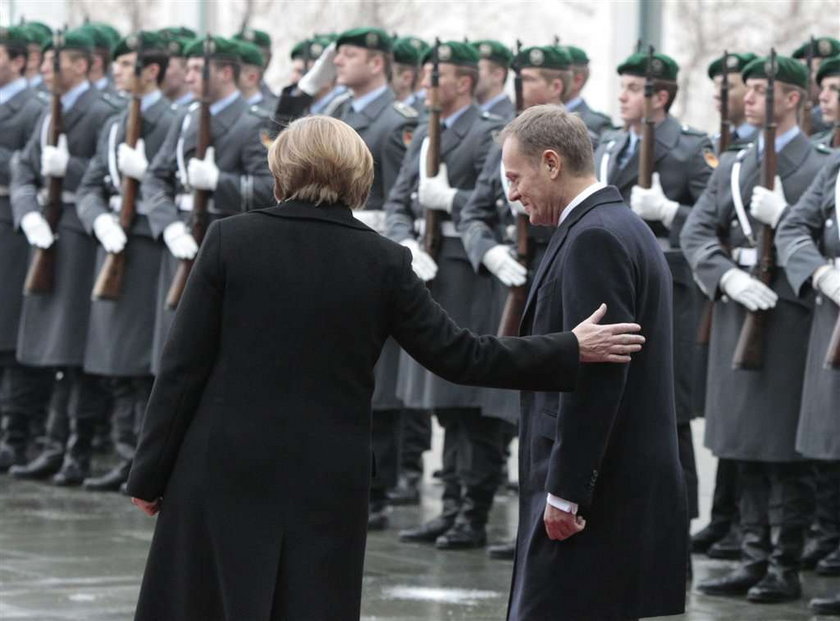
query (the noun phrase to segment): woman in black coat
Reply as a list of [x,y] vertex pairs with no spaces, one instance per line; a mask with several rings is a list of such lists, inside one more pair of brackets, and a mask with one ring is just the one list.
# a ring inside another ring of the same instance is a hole
[[624,361],[639,348],[642,337],[619,333],[639,330],[633,325],[599,326],[592,320],[567,333],[518,339],[479,337],[458,328],[435,302],[412,270],[410,251],[382,237],[354,218],[350,209],[363,205],[371,183],[372,157],[356,132],[342,122],[322,116],[295,121],[274,141],[269,154],[279,206],[217,221],[209,228],[176,315],[148,407],[128,485],[133,502],[150,514],[159,512],[135,619],[161,621],[355,620],[359,618],[371,462],[370,409],[375,363],[389,335],[420,362],[449,381],[503,388],[556,391],[573,389],[579,361]]

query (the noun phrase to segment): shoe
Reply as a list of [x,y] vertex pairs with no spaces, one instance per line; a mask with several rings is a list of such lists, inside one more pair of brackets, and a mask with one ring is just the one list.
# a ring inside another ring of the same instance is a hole
[[725,537],[730,530],[728,524],[717,524],[711,523],[695,534],[691,536],[691,553],[705,553],[712,545]]
[[397,486],[388,491],[386,495],[388,500],[389,504],[396,506],[420,505],[420,498],[419,481],[415,479],[411,479],[407,477],[400,477]]
[[399,532],[399,540],[403,542],[435,543],[436,539],[449,530],[454,523],[454,518],[450,519],[441,517],[437,517],[415,529],[404,530]]
[[731,528],[724,537],[714,543],[707,549],[706,553],[709,558],[724,560],[739,560],[741,556],[741,537],[738,528]]
[[748,591],[747,600],[753,603],[777,603],[797,600],[803,597],[798,572],[793,570],[769,571],[765,577]]
[[809,539],[805,545],[805,549],[800,559],[801,567],[804,570],[813,570],[819,562],[836,550],[839,542],[830,540]]
[[63,459],[63,453],[51,453],[43,452],[30,462],[23,465],[15,465],[10,467],[9,474],[14,478],[30,480],[41,480],[46,479],[53,475],[60,470]]
[[745,595],[750,589],[761,581],[764,576],[763,572],[761,573],[741,567],[719,578],[710,579],[702,582],[697,587],[700,592],[709,595]]
[[70,458],[65,460],[60,471],[53,476],[52,481],[53,485],[60,487],[69,487],[80,486],[89,475],[90,471],[89,465],[81,462],[75,459]]
[[508,542],[502,544],[494,545],[487,547],[487,553],[488,557],[495,560],[508,560],[512,561],[514,559],[516,547],[514,542]]
[[840,616],[840,596],[833,598],[815,598],[810,601],[809,606],[812,612],[817,615],[823,615]]
[[104,491],[115,492],[119,491],[122,484],[127,482],[129,466],[121,464],[100,477],[86,478],[83,483],[84,489],[91,491]]
[[837,548],[829,554],[822,558],[816,565],[816,573],[822,576],[835,576],[840,575],[840,548]]
[[375,531],[383,531],[387,529],[389,525],[389,518],[384,507],[378,510],[371,509],[369,512],[367,528],[368,532]]
[[20,466],[25,465],[27,461],[26,456],[26,451],[24,447],[14,447],[3,442],[0,446],[0,473],[5,473],[13,466]]
[[466,523],[461,523],[455,525],[445,533],[439,536],[435,541],[435,548],[442,550],[451,550],[472,549],[486,546],[486,531],[484,526],[476,526]]

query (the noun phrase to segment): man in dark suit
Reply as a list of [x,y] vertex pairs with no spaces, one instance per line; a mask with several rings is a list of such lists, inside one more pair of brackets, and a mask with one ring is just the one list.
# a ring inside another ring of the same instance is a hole
[[619,366],[591,365],[580,369],[578,389],[572,394],[523,392],[520,440],[520,522],[508,618],[516,621],[553,619],[622,620],[679,613],[684,610],[687,512],[685,486],[678,456],[673,380],[671,279],[667,263],[649,227],[627,207],[617,189],[597,182],[587,130],[581,119],[553,105],[530,108],[503,131],[503,161],[510,184],[510,200],[520,200],[533,224],[557,227],[532,284],[521,327],[522,335],[543,334],[576,324],[594,300],[607,300],[610,318],[638,321],[646,327],[647,349],[630,364]]

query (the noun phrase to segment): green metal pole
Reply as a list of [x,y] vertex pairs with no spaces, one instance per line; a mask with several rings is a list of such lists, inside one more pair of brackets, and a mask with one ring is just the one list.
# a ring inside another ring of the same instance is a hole
[[639,39],[646,45],[651,44],[658,52],[661,48],[662,40],[662,20],[663,4],[662,0],[639,0],[638,5],[638,21]]

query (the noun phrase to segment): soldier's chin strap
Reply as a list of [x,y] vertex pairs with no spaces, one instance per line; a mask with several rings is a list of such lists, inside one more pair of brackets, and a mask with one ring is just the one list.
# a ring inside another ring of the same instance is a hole
[[740,174],[742,163],[748,149],[743,149],[738,153],[736,161],[731,169],[730,184],[731,194],[737,217],[743,233],[751,245],[755,248],[756,244],[753,234],[753,232],[743,201],[740,185]]

